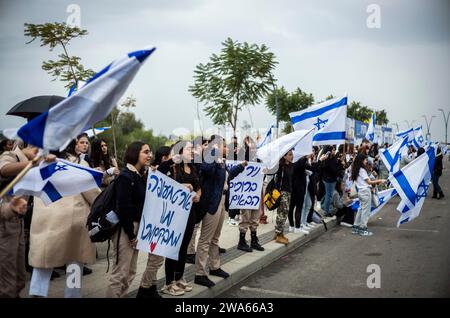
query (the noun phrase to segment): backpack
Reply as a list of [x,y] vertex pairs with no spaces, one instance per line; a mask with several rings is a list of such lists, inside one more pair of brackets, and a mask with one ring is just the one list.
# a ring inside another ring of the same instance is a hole
[[[279,207],[281,200],[281,190],[277,189],[275,185],[276,177],[274,177],[268,184],[266,188],[266,193],[264,197],[264,203],[265,205],[268,209],[270,211],[277,209]],[[283,177],[283,172],[281,177],[282,179]]]
[[116,204],[116,197],[114,185],[115,181],[113,180],[97,197],[91,207],[90,212],[87,218],[87,226],[91,242],[95,243],[110,240],[113,234],[117,231],[119,219],[116,213],[114,212]]

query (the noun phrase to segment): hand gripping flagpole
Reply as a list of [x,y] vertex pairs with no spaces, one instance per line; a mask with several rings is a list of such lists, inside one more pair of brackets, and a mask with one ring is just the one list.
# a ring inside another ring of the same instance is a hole
[[28,173],[29,169],[30,171],[40,160],[40,159],[44,157],[44,153],[42,149],[41,148],[35,158],[27,163],[27,164],[17,176],[1,191],[0,196],[0,200]]

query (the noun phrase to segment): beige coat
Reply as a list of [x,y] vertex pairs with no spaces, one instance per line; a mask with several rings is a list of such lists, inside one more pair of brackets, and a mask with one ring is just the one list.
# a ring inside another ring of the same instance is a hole
[[[95,263],[96,257],[96,251],[95,246],[90,240],[87,229],[86,224],[87,217],[90,211],[90,207],[99,193],[100,189],[94,189],[74,196],[68,197],[64,197],[46,207],[41,200],[35,197],[34,204],[33,216],[31,225],[29,261],[30,265],[37,268],[52,268],[62,266],[71,262],[79,262],[85,264],[91,264]],[[68,161],[77,162],[75,156],[68,159]],[[81,164],[88,166],[85,161],[81,161]]]

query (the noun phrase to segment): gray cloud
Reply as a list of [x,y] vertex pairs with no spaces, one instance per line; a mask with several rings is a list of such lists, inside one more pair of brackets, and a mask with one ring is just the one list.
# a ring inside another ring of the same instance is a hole
[[[142,69],[126,94],[134,94],[138,100],[137,114],[149,128],[168,134],[176,127],[192,127],[195,116],[194,110],[196,102],[187,91],[196,64],[206,61],[211,54],[220,50],[220,44],[228,35],[237,40],[267,44],[276,55],[279,62],[276,72],[279,84],[291,89],[300,87],[320,99],[330,94],[338,95],[348,92],[350,99],[355,99],[379,109],[386,109],[391,120],[406,129],[405,119],[423,123],[422,114],[437,115],[431,133],[441,140],[444,135],[443,121],[436,109],[440,107],[450,109],[450,94],[448,87],[450,76],[450,25],[448,1],[395,0],[297,1],[292,0],[276,1],[239,0],[180,1],[67,1],[45,0],[41,1],[0,1],[0,67],[3,75],[0,79],[1,102],[0,110],[3,114],[18,101],[35,95],[52,93],[64,95],[63,85],[58,82],[49,82],[49,76],[40,69],[41,61],[55,56],[58,52],[50,53],[36,43],[25,45],[26,40],[23,35],[23,22],[41,23],[51,21],[65,21],[67,4],[74,3],[81,5],[81,25],[90,31],[86,38],[74,41],[70,48],[72,54],[81,56],[86,66],[98,70],[121,54],[148,44],[157,46],[158,50]],[[382,29],[366,28],[367,6],[372,3],[380,4]],[[267,127],[275,120],[262,105],[258,105],[251,118],[257,127]],[[9,116],[0,116],[0,128],[20,125],[23,121]],[[240,119],[250,121],[249,113],[244,111]],[[212,124],[203,116],[205,127]]]

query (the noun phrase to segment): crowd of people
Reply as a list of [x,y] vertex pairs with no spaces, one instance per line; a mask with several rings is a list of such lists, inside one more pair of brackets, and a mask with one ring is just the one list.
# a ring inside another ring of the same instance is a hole
[[[77,268],[80,273],[89,274],[89,266],[96,262],[96,247],[89,237],[86,222],[91,206],[98,194],[113,181],[119,226],[111,238],[113,249],[113,264],[108,276],[107,297],[126,297],[136,274],[138,254],[137,233],[143,210],[146,190],[146,177],[149,171],[158,171],[189,188],[195,194],[179,252],[178,261],[149,253],[146,268],[141,280],[137,298],[159,298],[161,293],[179,297],[192,290],[195,284],[212,288],[215,284],[209,276],[228,278],[229,274],[222,269],[220,254],[225,251],[219,245],[223,225],[226,217],[230,226],[239,225],[239,238],[238,249],[247,252],[264,250],[258,239],[258,225],[267,223],[262,191],[260,208],[255,210],[235,210],[228,208],[230,182],[243,171],[249,162],[258,162],[256,142],[249,137],[244,138],[241,148],[236,137],[229,144],[218,134],[209,138],[199,137],[191,141],[180,141],[173,145],[151,150],[148,143],[137,141],[129,145],[120,164],[109,152],[107,142],[98,138],[91,140],[83,133],[70,143],[65,151],[50,154],[43,159],[50,162],[60,158],[105,172],[101,188],[62,198],[49,206],[32,197],[15,197],[8,194],[0,203],[0,297],[18,297],[25,286],[27,267],[31,272],[29,296],[47,297],[51,279],[55,274],[54,268]],[[336,217],[339,224],[351,228],[351,233],[365,237],[373,234],[367,227],[373,198],[379,188],[386,188],[389,172],[380,159],[378,145],[365,140],[359,145],[345,144],[338,147],[332,146],[313,147],[312,153],[295,161],[292,149],[283,155],[276,169],[265,172],[265,187],[271,180],[282,196],[277,210],[274,241],[281,244],[289,244],[284,224],[289,223],[288,232],[308,234],[320,223],[315,216]],[[37,156],[38,148],[19,141],[6,141],[1,143],[4,151],[0,156],[0,177],[2,190],[32,160]],[[442,174],[442,156],[437,156],[433,174],[433,198],[444,198],[438,179]],[[195,265],[194,284],[185,280],[184,273],[187,262]],[[422,148],[416,151],[412,146],[400,164],[405,165],[423,152]],[[164,263],[165,284],[161,291],[157,290],[157,273]],[[66,287],[65,297],[81,297],[81,287]],[[356,197],[361,201],[357,214],[352,210],[351,205]],[[242,162],[229,169],[225,160],[237,160]],[[208,156],[214,160],[204,160]]]

